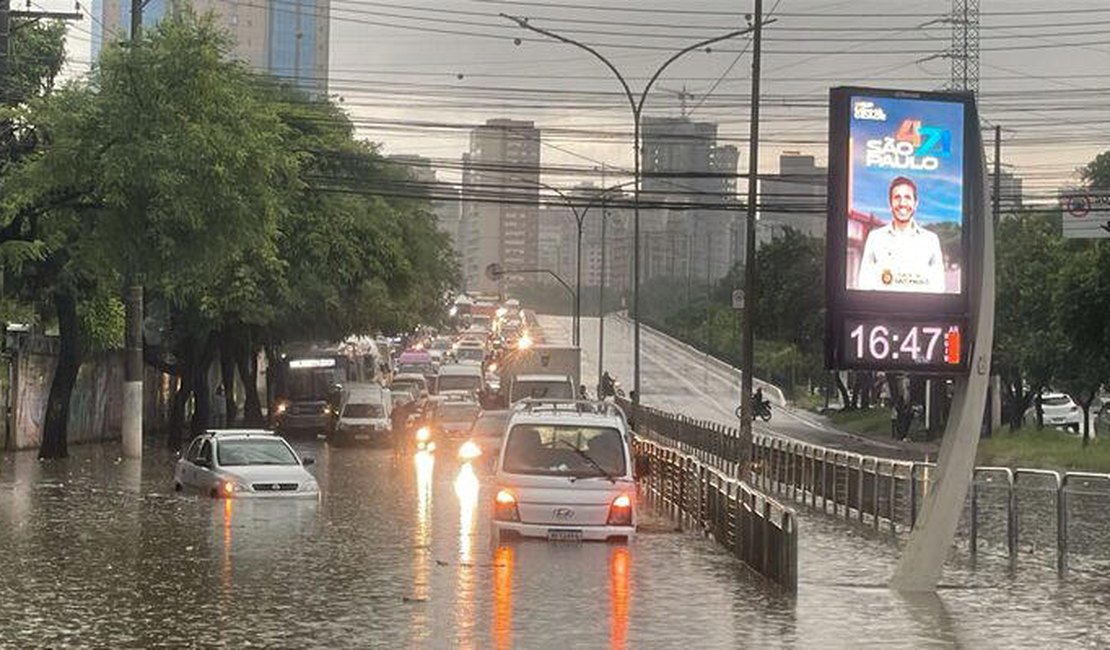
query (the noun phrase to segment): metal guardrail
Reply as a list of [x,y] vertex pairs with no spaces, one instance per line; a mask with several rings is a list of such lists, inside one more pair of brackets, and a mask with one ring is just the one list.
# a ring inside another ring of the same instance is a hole
[[[780,503],[695,457],[670,446],[650,440],[638,432],[634,445],[637,455],[649,459],[649,472],[640,482],[654,508],[674,517],[684,525],[695,527],[710,535],[753,570],[787,591],[794,592],[797,588],[797,526],[794,512]],[[637,424],[646,433],[644,424]]]
[[[896,460],[842,451],[771,435],[753,434],[751,485],[826,513],[895,535],[913,529],[922,499],[928,490],[936,464]],[[1087,531],[1093,540],[1105,537],[1110,521],[1094,522],[1092,516],[1072,516],[1080,499],[1087,499],[1088,511],[1105,512],[1105,500],[1110,497],[1110,474],[1001,467],[976,467],[969,497],[969,509],[965,521],[969,552],[976,557],[985,533],[1004,530],[1004,544],[1011,563],[1017,563],[1023,514],[1022,504],[1026,502],[1040,533],[1053,527],[1056,567],[1061,574],[1067,571],[1069,550],[1078,526],[1099,526],[1097,531]],[[628,416],[671,445],[729,476],[737,477],[740,446],[738,429],[623,403]],[[1000,509],[1005,513],[1001,526],[992,525],[991,514]]]

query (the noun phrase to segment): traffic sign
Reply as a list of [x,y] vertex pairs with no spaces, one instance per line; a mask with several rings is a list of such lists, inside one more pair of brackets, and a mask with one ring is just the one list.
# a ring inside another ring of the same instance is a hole
[[745,302],[744,293],[744,289],[736,289],[732,291],[732,309],[743,310]]
[[504,274],[504,270],[500,263],[491,263],[486,267],[485,272],[487,278],[492,281],[498,281]]
[[1062,233],[1064,238],[1110,238],[1110,192],[1092,190],[1081,188],[1063,192],[1060,196],[1062,219]]

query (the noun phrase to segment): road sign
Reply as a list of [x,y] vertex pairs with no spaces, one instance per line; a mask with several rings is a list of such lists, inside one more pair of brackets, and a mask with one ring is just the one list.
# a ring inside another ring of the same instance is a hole
[[1062,216],[1062,233],[1064,238],[1110,238],[1110,192],[1082,189],[1064,191],[1060,197]]
[[744,308],[744,289],[735,289],[732,293],[732,309],[743,310]]
[[504,271],[502,267],[499,263],[491,263],[486,267],[485,272],[487,278],[492,281],[497,281],[504,275]]

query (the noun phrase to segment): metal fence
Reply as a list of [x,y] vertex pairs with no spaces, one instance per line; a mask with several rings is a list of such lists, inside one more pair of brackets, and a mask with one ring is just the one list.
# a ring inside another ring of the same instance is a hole
[[[1105,515],[1105,503],[1110,497],[1110,474],[999,467],[976,467],[961,532],[967,540],[969,552],[975,557],[986,540],[1005,548],[1011,562],[1017,562],[1019,547],[1032,551],[1055,546],[1055,563],[1061,574],[1067,570],[1069,553],[1081,542],[1085,554],[1107,551],[1104,540],[1110,538],[1110,518]],[[921,502],[928,490],[936,464],[896,460],[842,451],[771,435],[753,434],[751,453],[751,485],[819,510],[881,531],[897,534],[912,530]],[[685,452],[731,476],[737,476],[740,453],[739,430],[716,423],[695,420],[649,408],[626,406],[630,418]],[[1028,535],[1029,543],[1022,547],[1022,539]]]
[[[634,444],[637,455],[648,459],[649,469],[640,483],[652,505],[687,526],[694,527],[710,535],[756,572],[787,591],[794,592],[797,587],[797,529],[794,511],[740,481],[688,454],[638,434]],[[646,433],[644,425],[639,425],[640,431]]]

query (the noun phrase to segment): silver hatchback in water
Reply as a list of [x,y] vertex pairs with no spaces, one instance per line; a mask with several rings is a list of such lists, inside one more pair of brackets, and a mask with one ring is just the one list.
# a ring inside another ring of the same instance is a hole
[[194,439],[175,466],[174,485],[176,491],[190,489],[217,498],[225,498],[291,496],[316,498],[320,493],[316,479],[304,468],[314,462],[311,458],[301,459],[287,441],[268,430],[210,430]]

